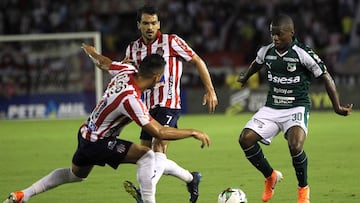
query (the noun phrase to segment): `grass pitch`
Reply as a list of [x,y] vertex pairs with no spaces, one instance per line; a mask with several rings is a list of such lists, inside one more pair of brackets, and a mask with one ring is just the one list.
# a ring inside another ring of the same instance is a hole
[[[245,114],[234,116],[218,115],[183,115],[179,122],[181,128],[195,128],[203,130],[211,136],[212,143],[210,148],[200,149],[200,143],[193,139],[182,140],[171,143],[168,154],[168,158],[172,159],[185,168],[194,171],[201,171],[203,175],[198,203],[216,203],[218,194],[228,186],[238,187],[245,191],[250,203],[261,202],[261,195],[263,188],[263,177],[245,158],[237,142],[239,133],[252,114]],[[309,135],[305,145],[305,149],[309,158],[309,183],[311,187],[311,201],[317,203],[350,203],[360,202],[360,187],[359,180],[360,163],[359,159],[360,123],[360,112],[355,112],[349,117],[342,117],[330,112],[312,112],[309,123]],[[57,168],[70,166],[72,156],[77,144],[76,137],[78,128],[84,119],[71,120],[2,121],[0,121],[1,132],[0,141],[0,201],[6,198],[10,191],[25,188],[40,178]],[[127,179],[136,182],[136,165],[121,165],[116,172],[109,167],[95,167],[87,180],[81,183],[67,184],[32,198],[29,202],[46,203],[44,202],[60,203],[85,202],[89,203],[102,202],[117,203],[122,202],[127,203],[136,202],[122,189],[122,182]],[[297,184],[286,143],[281,133],[269,147],[262,145],[265,154],[273,167],[281,171],[285,179],[276,187],[276,193],[270,202],[277,202],[281,203],[296,202],[297,194]],[[183,182],[173,177],[163,176],[157,187],[157,203],[181,203],[188,202],[188,194]],[[125,128],[121,138],[138,143],[139,129],[134,123]]]

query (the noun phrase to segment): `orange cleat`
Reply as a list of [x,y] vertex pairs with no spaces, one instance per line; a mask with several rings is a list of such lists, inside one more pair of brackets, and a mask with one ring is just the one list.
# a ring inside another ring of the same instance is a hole
[[17,191],[10,193],[9,197],[2,203],[22,203],[23,201],[22,202],[24,195],[25,194],[21,191]]
[[265,179],[265,186],[262,198],[262,201],[265,202],[269,201],[272,197],[274,193],[274,189],[277,183],[281,181],[283,178],[283,176],[281,172],[274,170],[273,171],[271,175],[271,176]]
[[305,186],[307,187],[299,187],[298,190],[298,203],[310,203],[310,190],[309,186]]

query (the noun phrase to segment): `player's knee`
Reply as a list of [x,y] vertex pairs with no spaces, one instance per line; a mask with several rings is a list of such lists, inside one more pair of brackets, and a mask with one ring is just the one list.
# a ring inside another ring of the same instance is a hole
[[153,150],[146,148],[147,150],[143,152],[145,152],[140,158],[137,162],[138,164],[142,162],[148,162],[150,160],[155,160],[155,154]]
[[296,155],[300,153],[303,149],[303,147],[301,143],[289,143],[289,148],[291,155]]
[[154,147],[153,148],[154,152],[160,152],[164,153],[163,150],[162,146],[157,144],[152,146]]
[[243,133],[244,132],[240,133],[238,140],[238,142],[240,145],[241,147],[242,145],[244,137],[243,139]]
[[166,150],[168,142],[166,141],[164,141],[156,139],[153,143],[153,147],[152,148],[154,152],[160,152],[165,154],[166,152]]
[[[141,157],[142,157],[148,153],[151,154],[152,150],[149,148],[145,146],[142,146],[138,148],[138,153],[140,156]],[[150,150],[151,152],[149,153]]]
[[251,146],[252,145],[250,137],[251,137],[249,133],[245,130],[243,130],[239,137],[238,141],[240,145],[243,149],[245,149]]
[[67,176],[68,182],[78,182],[86,180],[86,178],[88,174],[88,172],[86,175],[86,172],[79,172],[81,171],[74,172],[72,168],[71,168],[64,170],[64,175],[66,178]]
[[151,148],[152,144],[152,140],[149,140],[141,139],[141,145],[144,146]]
[[70,181],[71,180],[70,182],[78,182],[84,181],[88,178],[83,178],[79,177],[74,174],[72,174],[74,175],[70,177]]

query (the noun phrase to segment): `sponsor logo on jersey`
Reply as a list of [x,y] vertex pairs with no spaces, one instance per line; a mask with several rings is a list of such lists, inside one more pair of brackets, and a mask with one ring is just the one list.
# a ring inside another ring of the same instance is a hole
[[163,48],[162,47],[158,47],[156,51],[156,55],[157,54],[161,56],[163,56],[164,52]]
[[99,116],[103,109],[106,107],[107,103],[107,99],[105,98],[103,98],[96,108],[94,110],[91,117],[92,119],[96,120]]
[[301,61],[297,58],[285,57],[283,57],[283,61],[290,62],[299,62]]
[[272,60],[277,60],[277,56],[269,55],[268,54],[265,58],[265,59]]
[[139,46],[138,47],[138,43],[134,43],[133,46],[133,50],[137,50]]
[[296,63],[287,63],[287,70],[290,72],[294,72],[296,69]]
[[87,125],[89,131],[92,132],[97,130],[97,127],[95,123],[91,120],[90,120]]
[[290,94],[294,93],[293,92],[293,90],[280,88],[274,87],[273,89],[274,93]]
[[117,143],[117,141],[115,140],[113,141],[109,141],[108,144],[107,148],[111,150],[113,150]]
[[119,144],[117,147],[117,152],[122,153],[124,153],[126,150],[126,146],[123,144]]
[[171,90],[173,87],[174,81],[174,77],[171,75],[169,78],[169,82],[168,87],[169,89],[167,97],[169,99],[171,99],[173,95],[171,94],[173,94]]
[[271,82],[279,84],[295,84],[300,82],[300,76],[290,77],[283,77],[273,76],[269,71],[268,74],[268,81]]
[[268,69],[271,69],[271,63],[266,62],[266,67],[267,65]]
[[286,104],[284,105],[288,104],[292,104],[295,99],[295,97],[286,97],[274,95],[272,95],[272,96],[274,100],[274,104],[279,105]]

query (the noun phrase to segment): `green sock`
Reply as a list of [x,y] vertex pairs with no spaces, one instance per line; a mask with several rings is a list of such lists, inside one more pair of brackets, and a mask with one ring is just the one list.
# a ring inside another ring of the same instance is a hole
[[265,157],[259,144],[257,142],[256,144],[248,148],[243,150],[245,154],[247,159],[263,174],[265,178],[266,178],[272,175],[273,169],[270,165]]
[[298,154],[292,157],[293,166],[294,166],[298,182],[298,186],[300,187],[304,187],[308,185],[307,180],[307,168],[308,162],[307,157],[304,151],[303,151]]

